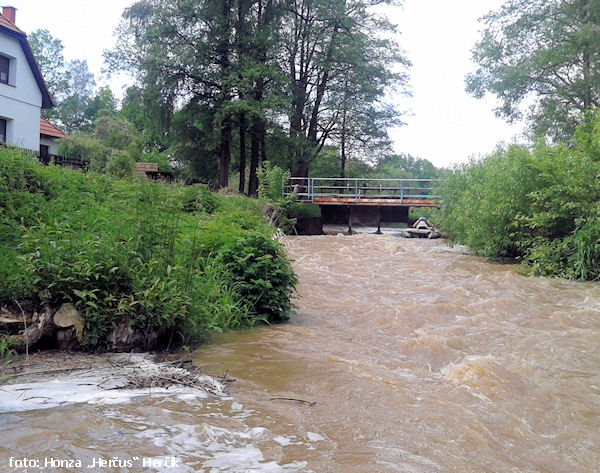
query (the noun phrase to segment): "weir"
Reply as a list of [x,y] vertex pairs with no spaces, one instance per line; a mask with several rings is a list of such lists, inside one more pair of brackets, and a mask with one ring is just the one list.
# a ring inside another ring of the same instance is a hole
[[324,223],[342,223],[347,222],[351,234],[353,220],[376,225],[379,233],[381,222],[407,222],[410,207],[419,208],[439,208],[442,204],[442,200],[435,192],[437,180],[431,179],[381,179],[359,178],[316,178],[290,177],[284,188],[283,193],[284,197],[295,193],[299,202],[320,206]]

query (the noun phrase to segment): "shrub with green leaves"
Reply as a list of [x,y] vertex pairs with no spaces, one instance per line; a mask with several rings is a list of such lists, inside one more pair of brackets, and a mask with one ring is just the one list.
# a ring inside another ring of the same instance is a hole
[[262,320],[273,321],[287,317],[291,309],[290,300],[296,279],[279,243],[271,239],[274,230],[262,219],[261,204],[239,196],[231,197],[215,194],[200,186],[187,187],[149,182],[121,180],[92,173],[88,174],[52,166],[42,166],[34,159],[13,151],[0,150],[0,218],[2,237],[0,244],[0,305],[23,299],[36,300],[39,291],[48,290],[53,307],[70,301],[81,313],[85,322],[81,343],[87,347],[104,346],[107,336],[115,327],[126,324],[147,335],[147,345],[162,341],[188,342],[201,339],[209,332],[242,328]]
[[264,161],[258,170],[259,189],[258,187],[259,198],[272,204],[273,206],[271,214],[269,215],[270,223],[278,227],[286,234],[290,234],[294,231],[297,219],[294,216],[294,211],[296,200],[296,196],[294,193],[283,197],[284,188],[291,175],[289,171],[285,171],[277,166],[272,166],[268,161]]
[[269,161],[264,161],[257,171],[257,175],[259,183],[258,193],[260,198],[270,201],[275,201],[282,198],[285,184],[291,175],[289,171],[285,171],[277,166],[273,166]]
[[505,150],[499,150],[494,154],[480,161],[473,161],[458,168],[444,180],[441,191],[441,195],[444,203],[441,220],[444,231],[452,239],[468,245],[479,254],[486,256],[515,256],[519,254],[519,237],[515,232],[515,222],[517,217],[528,209],[531,204],[529,194],[537,188],[537,174],[531,166],[533,159],[528,149],[512,146]]
[[216,195],[208,189],[206,185],[197,184],[186,187],[183,193],[182,200],[183,210],[187,212],[204,212],[210,214],[214,213],[218,207],[218,199]]
[[4,336],[0,336],[0,360],[9,359],[17,354],[16,350],[13,347],[18,344],[16,341],[8,337]]
[[533,269],[534,274],[592,280],[600,278],[600,156],[599,147],[600,114],[588,114],[588,121],[578,129],[572,143],[552,145],[538,143],[531,151],[522,147],[512,146],[480,161],[475,161],[456,169],[443,180],[441,191],[444,203],[441,215],[443,230],[454,240],[468,245],[478,253],[487,256],[510,256],[519,258]]

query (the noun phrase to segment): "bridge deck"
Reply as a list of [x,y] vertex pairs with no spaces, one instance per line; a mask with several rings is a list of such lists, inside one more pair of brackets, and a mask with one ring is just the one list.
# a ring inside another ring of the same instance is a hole
[[329,178],[301,178],[291,177],[284,189],[284,196],[295,193],[298,201],[320,205],[367,206],[414,207],[440,207],[442,203],[440,198],[434,194],[434,186],[436,181],[428,179],[359,179]]
[[417,207],[439,207],[442,201],[427,199],[395,198],[381,198],[363,197],[365,196],[359,198],[329,197],[315,197],[310,203],[318,205],[342,205],[365,206],[394,206]]

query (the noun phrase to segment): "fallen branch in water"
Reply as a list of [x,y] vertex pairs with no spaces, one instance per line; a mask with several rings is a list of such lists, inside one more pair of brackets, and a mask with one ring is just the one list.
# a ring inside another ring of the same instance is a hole
[[316,401],[309,401],[302,399],[297,398],[281,397],[272,397],[268,399],[271,400],[278,400],[293,401],[298,402],[305,403],[312,406],[316,404]]
[[13,378],[32,375],[41,375],[61,373],[71,372],[76,371],[80,371],[84,373],[91,372],[94,368],[93,366],[89,366],[84,368],[80,367],[64,368],[50,369],[31,371],[25,371],[10,373],[6,378]]

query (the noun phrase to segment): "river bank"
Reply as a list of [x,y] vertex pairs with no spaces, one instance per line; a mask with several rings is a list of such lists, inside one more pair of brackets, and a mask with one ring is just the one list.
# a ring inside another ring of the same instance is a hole
[[295,278],[289,262],[275,238],[276,229],[264,219],[265,201],[210,192],[205,185],[188,186],[124,179],[39,164],[36,159],[8,149],[0,149],[0,261],[0,359],[12,353],[41,348],[126,351],[165,348],[198,342],[214,331],[238,329],[265,322],[274,323],[288,318]]
[[234,380],[226,377],[218,378],[210,375],[192,364],[190,360],[173,355],[142,353],[110,353],[98,354],[57,351],[45,351],[23,356],[0,362],[0,390],[2,394],[1,408],[3,412],[27,411],[54,408],[81,403],[101,403],[110,404],[128,402],[140,396],[187,395],[203,398],[210,396],[225,396],[228,384]]

